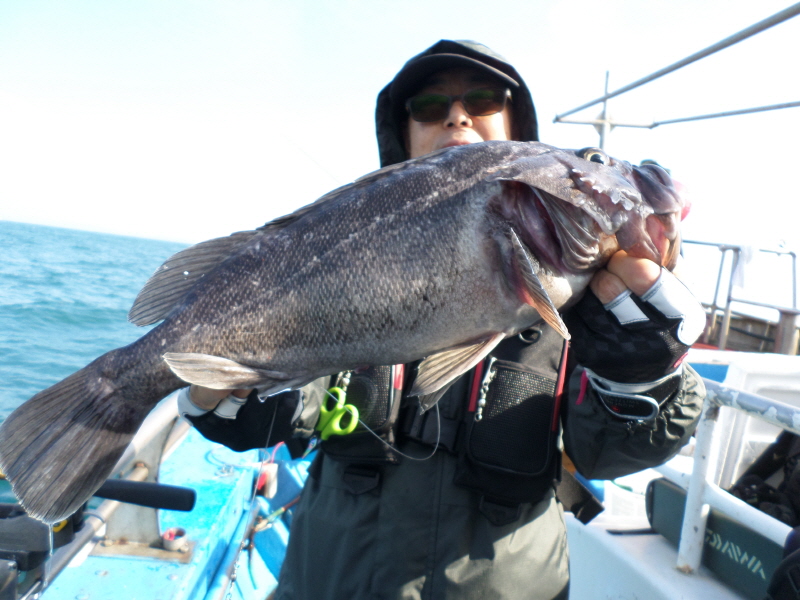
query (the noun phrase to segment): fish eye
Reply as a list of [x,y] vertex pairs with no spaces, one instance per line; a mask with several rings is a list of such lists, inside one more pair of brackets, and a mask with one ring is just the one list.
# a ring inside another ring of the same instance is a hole
[[580,150],[578,154],[583,159],[605,165],[609,165],[611,161],[610,157],[602,150],[598,148],[593,147],[591,148],[587,148]]

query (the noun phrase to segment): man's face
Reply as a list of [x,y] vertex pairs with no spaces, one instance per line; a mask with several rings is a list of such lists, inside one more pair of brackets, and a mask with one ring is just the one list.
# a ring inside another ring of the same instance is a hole
[[[411,159],[450,146],[462,145],[491,140],[511,140],[511,110],[509,102],[501,112],[486,116],[472,116],[467,113],[461,101],[454,101],[446,119],[433,122],[417,122],[409,116],[406,137],[406,147]],[[446,70],[433,75],[417,93],[439,93],[454,96],[458,96],[469,90],[486,86],[499,86],[498,82],[477,70],[465,68]]]

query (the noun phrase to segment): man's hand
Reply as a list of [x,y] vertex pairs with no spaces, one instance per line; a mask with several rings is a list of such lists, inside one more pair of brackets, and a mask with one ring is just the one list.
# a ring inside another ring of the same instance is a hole
[[598,376],[621,383],[637,383],[654,382],[675,371],[691,346],[702,332],[705,322],[705,312],[700,304],[683,284],[669,272],[650,260],[631,257],[623,251],[618,251],[604,269],[595,274],[590,284],[590,290],[572,310],[565,314],[565,321],[572,335],[573,353],[578,362]]
[[625,251],[621,250],[614,254],[605,269],[598,271],[590,282],[590,288],[603,305],[610,303],[628,289],[638,296],[644,295],[658,279],[661,274],[661,267],[648,259],[629,257]]

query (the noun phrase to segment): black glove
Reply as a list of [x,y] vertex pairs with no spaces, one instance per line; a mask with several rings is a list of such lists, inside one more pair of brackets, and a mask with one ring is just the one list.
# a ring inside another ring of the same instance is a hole
[[246,399],[240,399],[230,396],[222,400],[214,410],[205,411],[191,404],[188,392],[189,388],[185,388],[179,395],[179,412],[207,439],[224,445],[236,451],[242,451],[274,445],[282,441],[286,442],[292,438],[295,422],[303,408],[303,396],[300,390],[284,392],[269,397],[263,400],[259,399],[257,391],[253,390]]
[[672,274],[662,268],[662,274],[656,283],[640,298],[629,292],[621,295],[604,307],[592,292],[588,291],[575,307],[565,315],[565,321],[572,336],[571,349],[578,363],[601,377],[617,382],[634,383],[654,382],[675,371],[685,357],[691,345],[697,340],[705,325],[705,311],[685,286]]
[[586,369],[586,374],[604,407],[616,416],[632,420],[650,420],[657,415],[662,403],[678,389],[680,382],[678,369],[692,344],[699,336],[705,325],[705,311],[685,286],[667,270],[663,269],[660,278],[640,299],[628,291],[604,306],[590,290],[564,318],[572,337],[571,346],[574,358]]

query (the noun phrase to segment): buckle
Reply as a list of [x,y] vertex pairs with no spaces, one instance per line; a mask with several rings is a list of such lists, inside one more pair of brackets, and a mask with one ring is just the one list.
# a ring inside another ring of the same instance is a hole
[[430,410],[423,413],[418,406],[414,406],[409,412],[403,422],[402,432],[405,439],[417,442],[427,446],[441,448],[451,453],[457,453],[458,434],[460,429],[460,420],[442,417],[439,410]]
[[655,419],[659,412],[659,405],[654,399],[648,396],[615,392],[595,388],[600,399],[606,409],[616,417],[627,420],[644,421],[649,421]]
[[638,389],[634,390],[632,386],[628,386],[631,391],[625,391],[610,389],[610,383],[586,369],[584,373],[605,409],[618,418],[633,421],[651,421],[659,415],[660,404],[652,397],[639,393],[635,393]]

